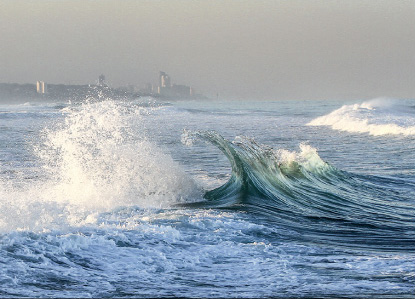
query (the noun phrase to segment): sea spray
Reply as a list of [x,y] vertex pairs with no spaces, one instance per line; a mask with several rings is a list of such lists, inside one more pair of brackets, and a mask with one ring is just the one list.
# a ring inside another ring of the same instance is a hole
[[43,166],[43,174],[41,179],[31,181],[22,189],[13,188],[10,184],[1,186],[0,192],[4,193],[1,199],[1,230],[29,229],[34,230],[52,229],[66,225],[81,225],[95,220],[98,213],[126,206],[136,206],[142,208],[159,208],[201,197],[200,192],[191,178],[161,149],[147,139],[142,119],[152,108],[106,100],[104,101],[91,101],[63,109],[63,118],[47,125],[34,149]]
[[[128,298],[133,297],[287,297],[326,297],[412,298],[415,292],[414,207],[415,190],[413,165],[415,149],[412,137],[402,136],[369,137],[364,134],[344,134],[316,127],[304,127],[305,123],[345,104],[331,101],[296,101],[254,102],[238,101],[238,113],[234,113],[235,102],[173,102],[169,106],[155,107],[139,103],[141,99],[131,102],[115,101],[115,109],[120,112],[121,137],[111,146],[87,145],[97,149],[96,159],[105,161],[103,153],[121,151],[147,140],[159,152],[165,150],[193,179],[196,175],[207,191],[225,183],[231,177],[230,164],[217,147],[195,142],[193,147],[187,148],[179,142],[183,128],[221,132],[223,146],[232,146],[240,159],[245,158],[247,192],[234,189],[241,202],[229,202],[222,208],[206,204],[220,201],[222,197],[205,200],[196,209],[191,207],[142,208],[140,204],[107,206],[89,206],[82,200],[70,202],[72,196],[63,196],[58,187],[72,184],[61,168],[58,150],[47,142],[53,134],[68,129],[65,120],[90,107],[102,113],[106,104],[70,104],[68,109],[26,106],[23,113],[9,113],[10,109],[1,107],[0,122],[0,218],[3,222],[0,234],[0,297]],[[84,177],[98,180],[97,194],[104,193],[102,185],[118,182],[89,174]],[[249,192],[256,186],[262,191],[271,186],[267,194]],[[210,188],[204,183],[212,178],[219,181]],[[98,166],[86,159],[83,163],[98,170]],[[113,198],[126,199],[116,191]],[[33,155],[32,144],[36,144],[37,155]],[[102,198],[112,203],[109,195]],[[81,169],[80,173],[88,173],[88,169]],[[242,186],[235,184],[226,189]]]

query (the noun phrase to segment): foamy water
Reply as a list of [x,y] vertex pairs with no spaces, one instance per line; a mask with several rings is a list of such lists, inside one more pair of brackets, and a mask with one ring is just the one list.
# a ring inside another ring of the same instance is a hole
[[308,125],[313,126],[330,126],[332,129],[337,130],[358,133],[366,133],[377,136],[390,134],[395,135],[415,135],[415,108],[412,106],[407,107],[401,103],[402,101],[390,99],[377,99],[351,105],[345,105],[338,109],[324,116],[313,119]]
[[159,208],[170,205],[201,194],[196,185],[171,158],[146,139],[145,131],[139,129],[141,115],[150,113],[152,108],[130,107],[109,100],[104,102],[87,103],[80,106],[66,108],[61,112],[64,117],[63,123],[58,121],[41,129],[39,142],[33,142],[33,150],[42,171],[42,180],[32,181],[19,188],[15,188],[6,182],[1,185],[2,197],[0,204],[1,221],[0,230],[18,230],[41,231],[45,229],[58,228],[62,225],[82,225],[93,220],[97,213],[111,210],[118,206],[134,206]]
[[[415,256],[413,252],[414,225],[411,219],[415,205],[415,139],[410,131],[413,126],[413,102],[374,100],[351,105],[335,102],[193,102],[159,103],[151,99],[124,101],[90,99],[83,103],[0,105],[0,296],[5,297],[234,297],[410,297],[415,291]],[[392,133],[379,126],[398,127],[404,132]],[[218,186],[218,191],[211,193],[210,202],[202,196]],[[347,129],[340,132],[334,125],[340,123]],[[357,122],[362,130],[353,131]]]

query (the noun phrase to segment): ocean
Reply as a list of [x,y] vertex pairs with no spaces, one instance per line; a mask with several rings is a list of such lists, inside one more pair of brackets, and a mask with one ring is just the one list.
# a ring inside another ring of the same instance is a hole
[[192,101],[188,100],[167,102],[151,98],[117,100],[102,97],[73,102],[30,101],[20,104],[0,103],[0,297],[119,297],[251,297],[296,297],[415,298],[415,100],[382,98],[347,101],[334,100],[308,101]]

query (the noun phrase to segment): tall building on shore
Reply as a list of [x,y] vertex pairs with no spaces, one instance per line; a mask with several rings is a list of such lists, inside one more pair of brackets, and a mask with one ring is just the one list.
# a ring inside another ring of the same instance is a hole
[[162,88],[170,88],[171,86],[171,80],[169,76],[165,72],[161,71],[160,70],[159,81],[159,86]]
[[191,87],[184,85],[171,84],[171,79],[169,75],[162,71],[160,71],[159,80],[159,84],[157,92],[158,94],[169,97],[181,97],[186,98],[191,97],[195,94]]
[[41,81],[37,81],[36,85],[36,89],[37,93],[42,94],[48,93],[47,92],[47,84],[45,82]]

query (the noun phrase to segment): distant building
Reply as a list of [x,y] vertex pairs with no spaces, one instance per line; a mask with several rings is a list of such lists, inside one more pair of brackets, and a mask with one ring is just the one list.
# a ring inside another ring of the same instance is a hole
[[162,88],[170,88],[171,86],[171,80],[169,76],[164,72],[160,71],[159,80],[159,86]]
[[173,86],[172,84],[171,91],[172,95],[177,96],[187,97],[192,96],[192,88],[188,86],[182,85],[178,85],[174,84]]
[[192,97],[194,94],[192,88],[188,86],[183,85],[171,84],[171,79],[169,75],[164,72],[160,71],[159,80],[159,85],[157,91],[158,94],[169,97],[181,97],[185,98]]
[[154,87],[152,83],[147,83],[141,91],[145,93],[152,94],[154,93]]
[[47,84],[44,83],[46,82],[41,81],[37,81],[36,86],[36,90],[38,94],[43,94],[47,93]]

